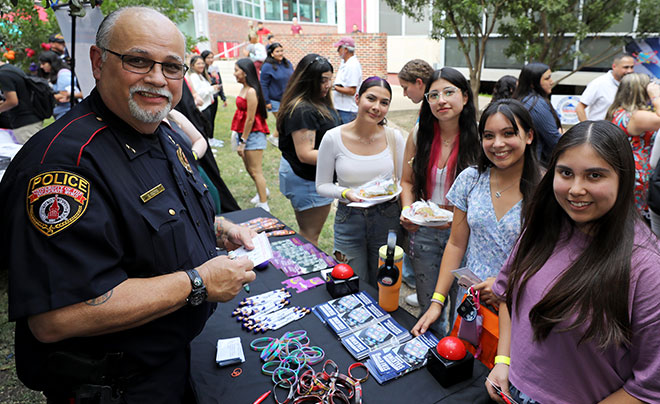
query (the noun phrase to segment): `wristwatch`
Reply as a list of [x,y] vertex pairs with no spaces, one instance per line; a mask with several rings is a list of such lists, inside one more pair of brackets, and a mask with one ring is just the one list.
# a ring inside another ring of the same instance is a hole
[[194,269],[190,269],[184,272],[189,276],[191,282],[192,290],[190,294],[186,300],[186,302],[192,306],[197,306],[204,302],[208,296],[206,288],[201,277],[198,272]]

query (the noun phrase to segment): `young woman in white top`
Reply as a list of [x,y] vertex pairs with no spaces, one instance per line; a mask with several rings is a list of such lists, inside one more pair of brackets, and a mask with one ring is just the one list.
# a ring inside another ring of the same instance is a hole
[[205,69],[206,64],[204,60],[201,56],[197,55],[191,59],[190,64],[191,68],[187,74],[189,83],[193,88],[198,96],[196,100],[197,108],[208,118],[208,113],[204,112],[215,102],[214,96],[220,89],[220,85],[216,84],[216,85],[211,84],[211,80]]
[[[393,197],[389,200],[377,204],[367,203],[360,207],[347,206],[352,202],[362,202],[357,190],[362,185],[377,178],[394,178],[396,182],[401,176],[404,146],[404,140],[400,133],[384,126],[385,116],[389,109],[392,94],[390,86],[385,80],[377,77],[370,77],[362,83],[356,96],[358,111],[356,119],[349,123],[330,130],[324,136],[319,148],[317,163],[316,184],[317,192],[322,196],[338,198],[340,202],[336,214],[334,228],[335,239],[334,243],[335,257],[338,261],[348,263],[363,281],[376,285],[378,262],[378,248],[386,243],[388,230],[398,228],[398,220],[400,209],[397,199]],[[336,171],[336,184],[333,178]]]

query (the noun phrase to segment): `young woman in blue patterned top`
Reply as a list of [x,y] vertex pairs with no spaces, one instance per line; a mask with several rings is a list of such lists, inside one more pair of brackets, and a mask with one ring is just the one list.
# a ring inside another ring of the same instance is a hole
[[451,271],[458,268],[467,252],[466,266],[484,281],[474,286],[481,292],[481,300],[492,305],[496,300],[491,288],[496,276],[506,261],[520,233],[522,215],[540,178],[540,171],[535,155],[535,135],[530,114],[522,104],[515,100],[506,99],[490,104],[481,116],[479,131],[482,147],[477,167],[469,167],[459,174],[447,195],[447,199],[454,205],[454,216],[450,236],[441,262],[440,271],[431,305],[412,330],[414,335],[423,334],[442,314],[445,298],[454,278]]

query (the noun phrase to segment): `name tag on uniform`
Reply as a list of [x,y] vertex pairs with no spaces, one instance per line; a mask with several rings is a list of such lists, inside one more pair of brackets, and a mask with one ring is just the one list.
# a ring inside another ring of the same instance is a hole
[[164,187],[162,184],[158,184],[158,185],[141,195],[140,198],[141,199],[143,203],[145,203],[152,199],[156,196],[164,191]]

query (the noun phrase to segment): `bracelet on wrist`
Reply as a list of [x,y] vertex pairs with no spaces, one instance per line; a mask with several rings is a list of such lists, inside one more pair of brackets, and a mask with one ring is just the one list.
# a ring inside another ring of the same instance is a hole
[[437,299],[431,298],[430,301],[433,302],[440,304],[443,308],[444,306],[444,302],[441,301]]
[[510,366],[510,357],[503,355],[496,355],[494,359],[494,364],[506,364],[504,365]]
[[406,211],[405,210],[410,208],[411,207],[410,205],[406,205],[402,207],[402,211]]
[[438,292],[434,292],[431,300],[436,300],[443,305],[445,304],[446,298],[445,296]]
[[343,199],[347,199],[347,197],[346,196],[347,192],[351,189],[347,188],[342,191],[341,196]]

